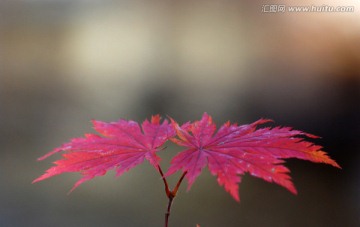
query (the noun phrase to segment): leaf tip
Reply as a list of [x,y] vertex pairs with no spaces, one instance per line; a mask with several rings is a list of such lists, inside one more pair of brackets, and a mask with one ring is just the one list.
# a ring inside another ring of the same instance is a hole
[[151,117],[151,123],[154,124],[159,124],[161,119],[160,115],[158,114],[154,115]]
[[32,184],[36,183],[45,179],[49,177],[45,175],[48,175],[46,173],[37,178],[32,181]]
[[35,179],[30,183],[33,184],[39,181],[37,177],[36,179]]

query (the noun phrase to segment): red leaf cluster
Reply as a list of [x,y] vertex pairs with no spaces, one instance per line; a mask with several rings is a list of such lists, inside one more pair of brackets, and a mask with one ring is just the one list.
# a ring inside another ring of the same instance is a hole
[[296,195],[296,190],[290,179],[289,171],[282,163],[284,158],[297,158],[314,162],[321,162],[329,164],[339,168],[338,164],[327,156],[325,152],[321,151],[321,147],[305,141],[297,136],[317,137],[310,134],[288,128],[266,128],[256,129],[257,126],[271,121],[262,119],[251,124],[239,126],[235,124],[225,123],[215,134],[216,126],[213,122],[211,117],[205,113],[200,121],[196,121],[189,126],[181,127],[172,119],[172,123],[179,137],[170,139],[175,143],[188,149],[179,153],[172,159],[170,167],[166,175],[171,174],[179,170],[187,171],[188,190],[206,165],[212,174],[217,176],[217,180],[219,184],[224,186],[226,191],[230,193],[235,200],[239,201],[238,186],[241,180],[240,176],[247,172],[253,176],[261,178],[269,182],[274,182],[286,188]]
[[151,123],[147,120],[143,121],[141,129],[137,122],[132,121],[120,120],[116,122],[107,123],[93,120],[94,129],[104,137],[93,134],[86,134],[84,138],[77,138],[73,139],[68,143],[62,145],[39,159],[39,161],[55,153],[62,151],[67,151],[62,155],[63,159],[54,162],[55,166],[47,170],[45,174],[34,180],[33,183],[66,172],[79,172],[84,176],[74,186],[71,191],[82,183],[95,177],[103,175],[110,169],[115,169],[117,177],[121,175],[126,171],[142,163],[145,157],[156,169],[161,159],[156,154],[160,147],[171,137],[175,135],[173,128],[166,120],[160,125],[160,115],[152,116]]
[[166,119],[161,123],[158,115],[152,117],[151,121],[145,120],[140,127],[138,123],[132,121],[120,120],[116,122],[107,123],[93,120],[94,128],[101,136],[93,134],[86,134],[84,138],[76,138],[40,158],[41,160],[57,152],[64,151],[63,159],[54,162],[55,166],[48,169],[46,173],[32,182],[36,182],[66,172],[80,172],[83,176],[74,186],[72,190],[82,183],[96,176],[104,175],[109,169],[115,169],[117,176],[142,163],[145,158],[158,170],[160,159],[156,154],[164,143],[169,140],[187,149],[180,152],[172,159],[170,167],[165,176],[166,177],[180,170],[187,174],[188,190],[201,173],[203,168],[207,166],[211,173],[216,176],[219,185],[224,186],[225,190],[229,192],[235,200],[239,201],[238,186],[241,181],[241,175],[248,172],[253,176],[261,178],[269,182],[274,182],[286,188],[293,193],[297,193],[288,173],[291,171],[283,165],[283,159],[296,158],[321,163],[325,163],[339,168],[341,167],[316,145],[303,139],[305,137],[316,138],[316,136],[285,127],[279,127],[271,128],[267,127],[256,129],[259,125],[269,122],[270,120],[261,119],[251,124],[239,126],[228,122],[223,125],[216,131],[216,126],[209,115],[205,113],[201,120],[180,126],[175,120],[171,119],[171,125]]

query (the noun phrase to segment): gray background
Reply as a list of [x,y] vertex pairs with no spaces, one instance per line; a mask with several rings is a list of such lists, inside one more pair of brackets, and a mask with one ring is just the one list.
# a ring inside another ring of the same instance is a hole
[[[43,173],[59,155],[38,163],[36,158],[74,137],[79,137],[92,130],[90,120],[114,121],[120,118],[142,121],[153,114],[169,115],[181,122],[199,119],[204,111],[208,112],[219,125],[228,120],[242,124],[252,122],[262,117],[274,119],[276,125],[284,125],[322,136],[316,141],[344,168],[340,170],[330,166],[289,159],[287,164],[299,193],[296,197],[281,187],[246,175],[240,186],[241,203],[234,201],[205,169],[188,193],[184,183],[175,201],[170,222],[172,227],[194,226],[198,223],[202,226],[359,226],[360,200],[359,159],[360,43],[360,4],[356,1],[342,1],[337,4],[355,5],[355,13],[261,13],[262,4],[249,1],[164,1],[67,1],[0,1],[0,226],[132,226],[162,226],[167,201],[159,175],[147,162],[115,179],[113,171],[84,184],[68,196],[67,193],[80,176],[76,174],[66,174],[32,185],[31,181]],[[179,148],[169,145],[167,149],[158,154],[163,158],[162,167],[167,170],[170,157],[179,152]],[[329,4],[329,2],[287,1],[286,5]],[[168,178],[173,185],[179,176],[175,175]]]

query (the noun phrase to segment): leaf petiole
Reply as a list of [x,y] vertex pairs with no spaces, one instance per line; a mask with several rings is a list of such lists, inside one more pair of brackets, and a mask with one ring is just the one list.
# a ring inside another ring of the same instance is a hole
[[184,172],[177,183],[174,189],[172,190],[170,190],[166,179],[160,166],[158,164],[158,170],[163,180],[165,188],[165,191],[168,198],[168,203],[167,210],[165,214],[165,227],[168,227],[169,215],[170,217],[172,202],[173,204],[173,199],[175,198],[179,188],[187,172]]

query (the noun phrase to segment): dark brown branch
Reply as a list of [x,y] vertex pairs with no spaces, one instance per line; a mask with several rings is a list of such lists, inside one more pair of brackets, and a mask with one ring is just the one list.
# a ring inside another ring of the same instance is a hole
[[168,227],[168,222],[170,214],[172,202],[173,202],[174,197],[168,197],[169,199],[168,203],[167,212],[165,214],[165,227]]

